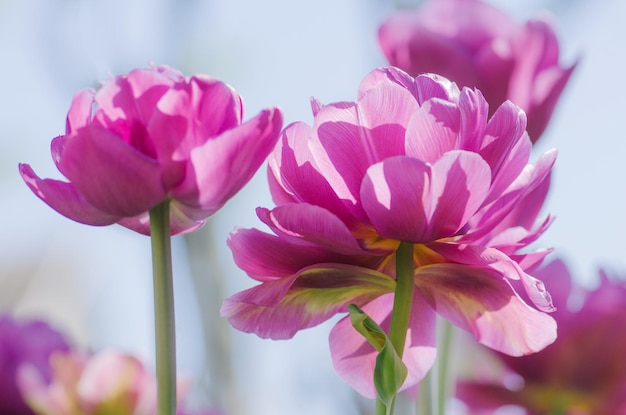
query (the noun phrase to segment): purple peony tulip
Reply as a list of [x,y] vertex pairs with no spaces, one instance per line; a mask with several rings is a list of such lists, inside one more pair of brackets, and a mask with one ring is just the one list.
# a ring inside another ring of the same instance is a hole
[[[487,103],[478,89],[462,88],[440,76],[424,75],[414,78],[397,68],[381,68],[370,73],[361,83],[357,101],[323,105],[313,101],[314,126],[299,122],[287,126],[269,160],[270,186],[277,208],[257,210],[258,216],[276,235],[253,229],[236,229],[227,240],[238,266],[261,283],[226,300],[221,311],[237,329],[271,339],[289,339],[299,330],[319,324],[355,303],[387,331],[395,286],[395,252],[401,241],[414,243],[415,292],[403,360],[410,371],[403,388],[415,385],[431,367],[435,358],[435,318],[437,313],[474,335],[479,342],[513,356],[539,351],[556,338],[555,320],[523,301],[515,289],[523,289],[538,309],[552,312],[553,305],[541,282],[525,272],[541,261],[548,251],[517,253],[543,233],[551,218],[536,219],[547,191],[556,151],[545,152],[534,166],[528,163],[532,143],[525,132],[526,120],[523,110],[506,101],[488,118]],[[375,394],[372,378],[376,350],[352,327],[349,318],[344,318],[331,330],[330,343],[333,362],[338,373],[359,392],[372,398]]]
[[479,0],[429,0],[417,10],[397,12],[385,21],[379,29],[379,42],[385,55],[390,63],[414,75],[427,72],[437,73],[447,77],[461,86],[475,87],[481,90],[490,105],[491,114],[507,99],[524,109],[528,117],[527,129],[532,142],[537,141],[547,126],[557,102],[575,66],[563,69],[559,64],[559,45],[551,25],[545,20],[532,20],[522,25],[517,23],[504,13]]
[[53,139],[51,147],[54,163],[70,182],[39,178],[27,163],[19,166],[22,177],[34,193],[59,213],[78,222],[93,225],[106,225],[117,223],[144,234],[150,234],[148,211],[165,200],[171,200],[170,216],[172,234],[190,231],[199,227],[249,181],[276,143],[282,124],[282,113],[276,108],[266,109],[252,119],[242,124],[243,105],[240,96],[229,86],[207,75],[197,75],[187,78],[177,71],[163,66],[155,66],[148,69],[138,69],[105,82],[98,91],[84,90],[75,96],[67,117],[66,134]]
[[27,406],[20,393],[17,384],[17,374],[20,366],[26,364],[36,367],[41,374],[42,381],[47,383],[51,378],[51,370],[48,358],[55,352],[69,350],[69,345],[63,336],[45,323],[37,320],[25,321],[18,321],[7,315],[0,315],[0,414],[15,415],[34,415],[33,411]]
[[[457,396],[469,406],[469,413],[476,415],[492,414],[497,408],[507,405],[516,405],[524,409],[528,415],[549,415],[558,413],[568,415],[626,415],[626,361],[623,356],[626,343],[626,279],[609,279],[606,274],[602,272],[598,288],[584,293],[583,305],[577,304],[574,309],[568,306],[568,300],[574,289],[568,269],[562,261],[556,260],[536,273],[550,283],[558,310],[554,315],[559,327],[558,339],[542,351],[533,355],[516,358],[494,353],[505,365],[505,375],[499,379],[481,379],[460,381],[457,386]],[[504,377],[517,378],[517,382],[502,383]]]

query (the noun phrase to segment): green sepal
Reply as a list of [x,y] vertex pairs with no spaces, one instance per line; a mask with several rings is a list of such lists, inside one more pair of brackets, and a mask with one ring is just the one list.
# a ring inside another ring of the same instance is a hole
[[389,338],[379,325],[357,306],[349,303],[348,308],[352,325],[378,352],[374,373],[374,383],[377,393],[379,399],[384,403],[388,410],[392,407],[397,393],[407,377],[408,371],[392,344]]

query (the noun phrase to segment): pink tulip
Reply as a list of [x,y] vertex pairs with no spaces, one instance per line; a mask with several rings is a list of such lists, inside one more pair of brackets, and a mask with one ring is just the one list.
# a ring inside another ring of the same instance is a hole
[[[542,311],[553,311],[551,300],[540,281],[525,272],[539,264],[548,251],[518,253],[546,230],[551,218],[536,219],[549,186],[549,174],[557,152],[545,152],[535,165],[528,164],[531,149],[524,112],[508,101],[501,105],[489,120],[486,101],[478,90],[458,87],[447,79],[434,75],[410,76],[397,68],[381,68],[370,73],[361,83],[357,101],[323,105],[313,101],[314,125],[299,122],[288,125],[270,159],[269,181],[276,207],[271,210],[258,207],[257,214],[275,235],[252,229],[236,229],[228,239],[236,264],[261,284],[226,299],[221,312],[237,329],[271,339],[288,339],[300,330],[317,325],[336,314],[346,312],[348,303],[357,304],[387,331],[395,286],[395,252],[401,241],[414,243],[415,291],[403,359],[410,372],[403,388],[414,386],[431,367],[435,358],[435,318],[437,313],[474,335],[480,343],[514,356],[538,351],[556,339],[555,321]],[[376,352],[345,318],[339,321],[329,336],[334,367],[346,381],[365,396],[374,397],[373,371]],[[524,291],[538,310],[524,302],[515,289]]]
[[411,11],[400,11],[388,18],[379,29],[379,44],[390,63],[414,75],[427,72],[437,73],[447,77],[461,86],[477,87],[485,96],[490,105],[491,113],[507,99],[524,109],[528,117],[528,132],[533,143],[538,140],[547,126],[559,98],[575,66],[564,68],[559,65],[559,44],[550,23],[544,19],[531,20],[524,24],[519,24],[497,9],[479,0],[428,0],[418,9]]
[[106,225],[117,223],[143,234],[150,234],[148,210],[169,199],[172,234],[191,231],[199,227],[249,181],[275,144],[282,124],[282,113],[276,108],[265,109],[252,119],[242,124],[243,103],[238,94],[227,85],[206,75],[197,75],[187,78],[177,71],[163,66],[154,66],[149,69],[136,69],[126,75],[113,78],[104,83],[98,91],[84,90],[75,96],[67,116],[66,133],[52,140],[52,156],[57,167],[70,182],[39,178],[28,164],[20,164],[19,169],[24,180],[35,194],[59,213],[78,222],[93,225]]
[[[493,414],[496,409],[506,405],[517,405],[528,415],[548,415],[556,413],[571,415],[626,415],[626,361],[623,357],[626,340],[626,279],[609,279],[605,273],[601,273],[599,287],[589,291],[576,287],[564,262],[557,260],[536,272],[550,284],[558,310],[554,315],[559,327],[559,338],[551,345],[533,355],[515,358],[493,353],[494,357],[504,363],[505,373],[497,379],[478,378],[462,380],[457,386],[457,397],[468,405],[470,414],[477,415]],[[502,383],[504,378],[517,379],[514,383]],[[568,304],[570,297],[577,300]]]
[[[90,356],[75,351],[67,353],[57,353],[51,357],[52,375],[49,382],[43,378],[42,373],[33,365],[22,365],[18,374],[19,387],[27,403],[40,415],[155,415],[157,411],[157,388],[156,379],[136,357],[112,351],[104,351]],[[186,382],[179,381],[179,392],[183,395],[188,386]],[[182,414],[195,413],[178,411]]]

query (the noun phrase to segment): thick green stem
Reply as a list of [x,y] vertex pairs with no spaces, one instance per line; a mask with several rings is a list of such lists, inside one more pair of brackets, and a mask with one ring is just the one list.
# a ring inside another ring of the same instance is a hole
[[155,337],[158,415],[176,415],[176,361],[175,338],[175,327],[171,248],[169,208],[169,201],[165,201],[149,211],[150,221],[152,250],[155,318]]
[[448,398],[450,394],[450,365],[453,331],[453,325],[447,320],[441,319],[441,325],[442,333],[439,346],[438,344],[438,384],[437,391],[438,415],[446,415],[446,406]]
[[415,287],[414,273],[413,244],[408,242],[402,242],[396,252],[396,285],[390,326],[389,337],[399,357],[402,357],[404,349]]
[[375,414],[378,415],[387,415],[391,414],[383,401],[379,398],[377,398],[376,401],[376,409]]
[[[396,282],[389,334],[390,341],[399,357],[402,357],[404,349],[411,310],[415,285],[414,284],[414,272],[413,243],[401,242],[396,254]],[[379,397],[376,403],[376,415],[392,415],[394,410],[393,405],[388,408]]]

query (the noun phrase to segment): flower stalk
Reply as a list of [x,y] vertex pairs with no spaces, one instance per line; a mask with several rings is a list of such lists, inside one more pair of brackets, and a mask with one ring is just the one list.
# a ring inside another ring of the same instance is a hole
[[398,355],[402,357],[404,349],[415,287],[414,278],[413,244],[408,242],[402,242],[396,252],[396,285],[389,334],[390,339]]
[[[398,356],[402,359],[410,316],[415,286],[414,279],[413,243],[407,242],[401,242],[399,247],[396,252],[396,285],[389,332],[389,338]],[[393,414],[393,407],[387,409],[378,397],[376,405],[376,411],[377,415],[382,414],[388,415]]]
[[445,415],[447,401],[450,394],[451,385],[450,376],[450,365],[453,334],[454,334],[454,329],[451,323],[445,319],[440,319],[442,334],[438,345],[439,353],[437,389],[437,401],[438,415]]
[[417,415],[430,415],[434,414],[433,401],[432,397],[433,395],[433,381],[432,376],[433,372],[431,369],[426,375],[419,383],[419,388],[417,404]]
[[167,200],[149,211],[150,221],[153,271],[155,322],[155,341],[158,415],[174,415],[176,411],[176,359],[175,336],[175,322],[172,269],[169,209],[169,201]]

